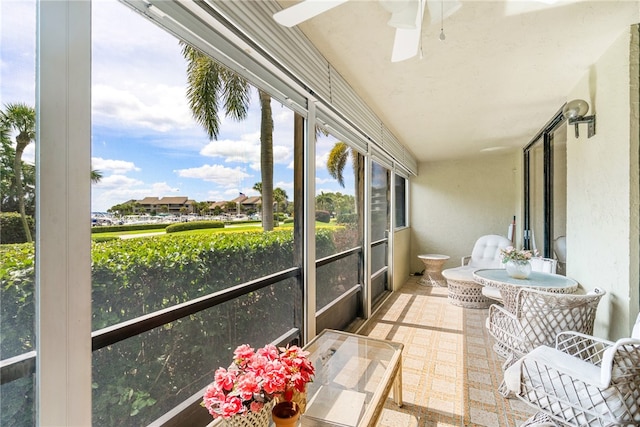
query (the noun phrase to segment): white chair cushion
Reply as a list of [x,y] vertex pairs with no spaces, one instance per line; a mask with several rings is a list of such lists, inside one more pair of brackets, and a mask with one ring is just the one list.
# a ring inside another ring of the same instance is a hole
[[473,272],[479,268],[468,266],[461,266],[459,267],[452,268],[442,271],[442,275],[447,279],[459,281],[474,281],[473,276]]
[[505,237],[497,235],[487,235],[479,238],[476,242],[473,248],[469,265],[475,267],[476,269],[487,268],[501,268],[502,264],[500,254],[500,249],[513,245],[511,241]]
[[498,301],[502,302],[502,295],[499,289],[495,287],[485,286],[482,289],[482,293],[485,297]]
[[606,387],[609,384],[602,385],[600,367],[572,356],[563,352],[547,346],[539,346],[505,370],[504,376],[505,384],[509,390],[519,394],[520,390],[520,385],[522,365],[525,360],[534,360],[543,364],[551,367],[573,378],[600,388]]

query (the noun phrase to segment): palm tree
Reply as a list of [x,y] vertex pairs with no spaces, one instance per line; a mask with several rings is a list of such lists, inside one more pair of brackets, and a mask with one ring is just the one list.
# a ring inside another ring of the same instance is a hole
[[257,183],[256,182],[252,188],[260,194],[262,194],[262,183],[260,182]]
[[91,182],[95,184],[95,183],[99,183],[103,177],[103,175],[101,171],[99,170],[91,170]]
[[[188,83],[187,96],[189,104],[195,119],[206,131],[211,140],[218,138],[220,124],[218,114],[219,108],[219,102],[223,104],[224,110],[227,115],[238,121],[246,118],[249,106],[250,94],[250,86],[243,78],[219,64],[209,57],[188,45],[183,44],[183,55],[187,61],[187,71]],[[270,95],[258,89],[261,111],[261,169],[263,206],[273,206],[273,125]],[[273,230],[273,211],[269,209],[262,209],[262,226],[265,231]]]
[[350,147],[345,142],[337,142],[331,150],[327,159],[327,168],[330,175],[344,188],[345,186],[343,173],[347,160],[351,153]]
[[316,196],[316,204],[319,209],[322,210],[330,212],[333,210],[333,206],[334,204],[333,199],[330,195],[323,192],[320,193],[320,194]]
[[1,114],[2,128],[9,131],[13,130],[17,132],[15,152],[13,167],[14,179],[17,198],[21,217],[27,242],[33,242],[26,216],[23,185],[22,180],[22,156],[25,149],[31,141],[35,141],[35,126],[36,122],[35,115],[35,109],[23,103],[12,103],[5,105],[5,111]]
[[279,188],[274,189],[273,196],[276,206],[276,217],[279,210],[279,206],[280,204],[285,202],[288,198],[288,196],[284,190],[278,187]]
[[[358,214],[364,211],[364,157],[357,151],[352,149],[345,142],[337,142],[330,152],[327,161],[327,169],[330,175],[337,180],[340,185],[344,188],[344,178],[343,173],[348,157],[351,156],[353,164],[353,168],[355,177],[355,213]],[[363,230],[363,215],[358,215],[358,230]]]
[[345,187],[343,174],[345,166],[350,155],[352,159],[354,173],[356,177],[356,200],[360,200],[362,192],[362,181],[364,170],[363,156],[358,152],[349,147],[345,142],[337,142],[331,150],[327,159],[327,169],[330,175],[337,180],[340,185],[344,188]]

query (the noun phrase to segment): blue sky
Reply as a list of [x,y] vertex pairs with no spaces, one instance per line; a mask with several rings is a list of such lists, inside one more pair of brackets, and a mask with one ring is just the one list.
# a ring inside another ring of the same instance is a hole
[[[102,182],[92,186],[92,211],[103,211],[116,204],[149,196],[187,196],[198,201],[234,199],[241,191],[249,196],[258,194],[251,187],[260,180],[259,131],[260,114],[257,93],[252,94],[249,118],[239,123],[223,117],[218,140],[209,141],[205,132],[193,121],[186,99],[186,66],[176,39],[115,0],[93,0],[92,102],[92,167],[103,172]],[[0,101],[3,108],[6,103],[19,102],[35,105],[35,2],[30,0],[3,0],[0,6]],[[274,124],[274,185],[286,191],[291,199],[293,192],[293,112],[274,100],[272,104]],[[335,142],[332,137],[318,140],[316,159],[317,165],[316,192],[339,192],[353,194],[353,174],[345,170],[346,188],[342,188],[325,172],[326,156]],[[34,162],[34,144],[30,144],[24,156],[25,161]]]

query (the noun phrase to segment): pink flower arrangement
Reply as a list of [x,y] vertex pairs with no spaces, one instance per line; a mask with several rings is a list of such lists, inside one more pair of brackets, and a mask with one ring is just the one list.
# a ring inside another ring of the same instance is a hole
[[221,367],[216,370],[214,376],[214,381],[205,392],[202,404],[214,418],[222,417],[229,418],[238,414],[243,415],[249,412],[259,412],[264,404],[281,395],[290,395],[293,389],[303,393],[307,383],[311,381],[315,371],[313,365],[307,358],[309,353],[296,346],[277,349],[274,345],[268,345],[255,351],[251,346],[245,344],[236,348],[232,365],[227,369]]
[[502,261],[502,263],[506,263],[510,261],[514,261],[518,263],[524,263],[530,260],[533,256],[537,256],[538,252],[537,251],[523,250],[525,249],[519,250],[515,249],[512,245],[503,249],[500,249]]

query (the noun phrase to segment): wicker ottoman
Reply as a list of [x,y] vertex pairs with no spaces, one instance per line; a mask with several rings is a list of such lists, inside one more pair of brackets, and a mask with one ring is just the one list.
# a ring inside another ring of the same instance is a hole
[[482,293],[482,286],[475,281],[472,274],[475,268],[471,267],[458,267],[456,268],[448,269],[441,272],[447,281],[448,287],[448,300],[450,304],[466,308],[474,308],[481,309],[488,308],[494,301],[486,297]]
[[425,269],[423,277],[419,282],[419,284],[429,286],[437,286],[444,287],[448,285],[445,279],[442,275],[442,268],[444,264],[450,257],[446,255],[436,254],[422,254],[417,257],[424,263]]

